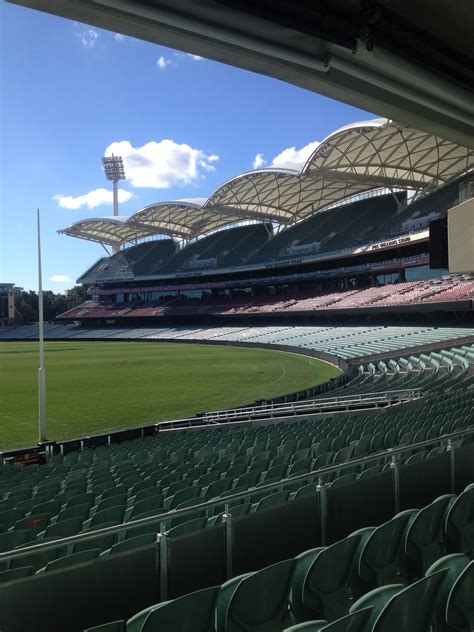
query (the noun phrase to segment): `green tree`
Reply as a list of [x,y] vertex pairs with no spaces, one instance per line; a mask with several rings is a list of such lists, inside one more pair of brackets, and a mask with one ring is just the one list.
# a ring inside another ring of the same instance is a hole
[[[87,288],[84,286],[74,286],[67,294],[55,293],[50,290],[43,291],[43,298],[44,320],[48,322],[53,320],[66,311],[81,304],[88,298],[87,293]],[[32,291],[21,291],[15,295],[15,320],[17,325],[30,324],[38,321],[38,296],[36,292]]]

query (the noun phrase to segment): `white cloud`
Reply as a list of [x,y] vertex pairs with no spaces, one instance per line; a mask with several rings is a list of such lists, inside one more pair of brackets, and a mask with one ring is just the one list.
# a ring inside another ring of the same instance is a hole
[[194,148],[185,143],[179,144],[169,139],[164,139],[159,142],[151,141],[140,147],[133,147],[129,141],[125,140],[113,143],[106,148],[105,155],[115,154],[123,157],[124,164],[127,180],[133,187],[144,188],[168,188],[175,185],[189,184],[205,177],[205,173],[215,171],[214,163],[219,160],[219,156],[215,154],[208,155],[203,150]]
[[125,38],[125,37],[123,34],[119,33],[115,33],[114,36],[114,40],[119,43],[120,43],[124,42]]
[[87,29],[82,31],[74,33],[79,39],[84,47],[89,49],[94,47],[98,38],[99,38],[99,33],[93,29]]
[[196,61],[200,61],[204,60],[204,58],[198,55],[190,54],[187,55],[193,60]]
[[253,169],[258,169],[262,167],[266,164],[266,160],[264,158],[262,153],[258,153],[255,157],[253,163]]
[[[56,195],[52,198],[57,201],[60,207],[72,210],[76,210],[84,206],[86,206],[91,209],[101,205],[111,205],[113,202],[113,195],[112,191],[104,188],[98,188],[83,195],[75,196],[69,196],[61,194]],[[125,203],[133,197],[133,193],[130,192],[123,189],[118,189],[118,199],[120,203]]]
[[271,165],[276,167],[300,170],[304,164],[309,157],[316,149],[320,143],[319,141],[314,141],[298,149],[294,146],[285,149],[273,158]]
[[70,279],[67,275],[57,274],[50,277],[49,280],[56,283],[70,283]]
[[168,59],[163,56],[160,56],[157,61],[156,64],[157,68],[161,70],[164,70],[167,66],[171,64],[171,60]]

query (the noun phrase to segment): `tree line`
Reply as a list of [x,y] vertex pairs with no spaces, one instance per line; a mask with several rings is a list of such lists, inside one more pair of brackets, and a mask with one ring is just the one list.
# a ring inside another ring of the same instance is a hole
[[[43,292],[43,308],[45,321],[53,321],[56,317],[72,308],[77,306],[87,300],[87,289],[83,286],[77,286],[69,290],[67,294],[55,293],[49,290]],[[19,325],[30,324],[38,321],[38,294],[33,291],[21,291],[15,293],[15,323]]]

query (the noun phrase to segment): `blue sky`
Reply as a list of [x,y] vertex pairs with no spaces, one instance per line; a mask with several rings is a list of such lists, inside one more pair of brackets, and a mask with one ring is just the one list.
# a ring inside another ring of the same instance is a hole
[[38,206],[42,213],[44,287],[58,292],[74,286],[75,278],[104,253],[100,245],[58,235],[56,231],[82,218],[112,215],[111,198],[101,167],[101,158],[108,147],[126,155],[129,179],[122,184],[121,214],[129,215],[145,205],[164,200],[206,197],[226,180],[257,165],[268,166],[274,164],[294,166],[307,155],[313,143],[344,124],[373,117],[373,115],[273,79],[74,22],[3,3],[0,7],[1,42],[0,47],[1,140],[0,171],[0,281],[37,289],[35,211]]

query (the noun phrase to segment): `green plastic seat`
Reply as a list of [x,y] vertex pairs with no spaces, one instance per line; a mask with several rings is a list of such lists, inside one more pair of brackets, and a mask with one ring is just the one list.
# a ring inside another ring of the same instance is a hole
[[[148,489],[152,489],[156,487],[156,481],[152,479],[146,479],[137,483],[131,488],[130,493],[131,497],[135,496],[141,491]],[[126,497],[126,493],[124,493],[123,496]]]
[[201,492],[210,498],[214,498],[218,497],[225,492],[231,489],[233,479],[229,478],[225,478],[223,479],[217,480],[209,484],[207,488],[204,487]]
[[170,484],[167,488],[161,487],[162,493],[167,497],[172,496],[179,491],[188,488],[193,485],[193,481],[190,479],[180,479]]
[[138,548],[155,544],[156,540],[156,535],[153,533],[148,533],[126,539],[119,542],[101,553],[101,556],[112,555],[132,550]]
[[128,494],[128,487],[121,485],[114,485],[114,486],[110,488],[103,491],[101,495],[101,500],[102,500],[115,496],[125,494],[123,493]]
[[[285,462],[280,464],[274,464],[267,470],[265,474],[262,474],[262,480],[264,481],[268,479],[275,478],[280,478],[278,479],[285,478],[288,466]],[[276,457],[279,458],[281,457]]]
[[235,479],[241,476],[246,472],[247,468],[246,464],[242,464],[238,465],[229,467],[225,473],[225,478],[228,478]]
[[[169,521],[169,528],[173,528],[190,520],[191,519],[207,517],[207,511],[204,509],[200,511],[196,511],[192,514],[175,518],[173,518]],[[190,499],[176,506],[175,510],[183,509],[194,506],[198,504],[204,503],[211,499],[206,498],[201,496],[196,498]]]
[[52,497],[60,491],[60,483],[58,482],[53,482],[49,483],[46,483],[42,485],[38,485],[36,489],[36,493],[39,495],[45,494],[49,494],[51,498]]
[[308,550],[300,554],[295,557],[295,566],[293,575],[289,603],[290,601],[290,609],[296,621],[305,621],[309,619],[314,619],[314,614],[312,610],[306,609],[303,605],[303,589],[307,573],[309,569],[312,565],[316,557],[323,551],[325,547],[320,547]]
[[[130,496],[127,500],[127,511],[131,510],[132,507],[140,501],[155,497],[162,497],[162,495],[159,491],[157,486],[141,490],[134,496]],[[113,501],[114,497],[104,500],[104,502]]]
[[36,536],[40,532],[45,530],[49,523],[51,517],[50,514],[34,514],[20,520],[16,522],[13,528],[15,530],[20,530],[27,529],[30,533],[29,540],[33,540]]
[[[72,547],[74,553],[95,549],[103,550],[111,548],[117,542],[117,534],[113,534],[109,535],[100,535],[91,539],[77,542]],[[102,529],[120,524],[121,523],[118,521],[102,524],[99,527],[95,526],[84,529],[80,533],[86,533],[89,531],[95,531],[98,529]]]
[[292,499],[295,500],[308,496],[314,495],[315,496],[317,492],[315,483],[308,483],[300,486],[297,490],[292,493]]
[[188,535],[202,529],[206,527],[207,521],[207,517],[202,517],[186,521],[172,528],[167,532],[168,538],[177,537]]
[[69,498],[66,503],[66,508],[73,507],[71,506],[77,505],[88,504],[92,505],[95,499],[95,495],[92,491],[79,494],[75,495]]
[[[22,557],[12,559],[9,563],[10,570],[23,567],[31,566],[35,571],[44,566],[50,561],[54,560],[63,555],[67,555],[67,546],[47,550],[29,553]],[[35,543],[28,542],[17,548],[23,548],[31,546]],[[51,538],[43,539],[42,542],[56,540],[56,536]]]
[[39,503],[32,506],[30,514],[32,515],[49,514],[53,516],[57,515],[60,511],[63,503],[59,500],[52,500],[45,502]]
[[293,558],[267,567],[259,571],[235,578],[222,585],[217,602],[215,624],[216,632],[237,632],[243,630],[247,632],[269,632],[282,629],[288,613],[287,606],[290,588],[295,562]]
[[55,502],[59,502],[61,506],[65,505],[69,499],[70,499],[78,495],[76,491],[77,490],[67,490],[62,492],[61,492],[55,496],[54,501]]
[[324,452],[326,453],[319,454],[314,460],[311,467],[311,470],[317,470],[331,464],[333,460],[334,456],[334,452]]
[[326,625],[327,627],[328,622],[324,620],[312,620],[314,621],[309,621],[302,623],[297,624],[287,628],[285,628],[283,632],[320,632]]
[[382,473],[381,467],[377,465],[368,468],[362,471],[359,476],[357,480],[361,480],[373,477],[378,475]]
[[[32,509],[35,505],[44,501],[45,502],[49,500],[49,495],[42,495],[40,496],[36,496],[32,498],[26,499],[17,503],[15,508],[24,510],[24,515],[30,514]],[[0,502],[0,511],[9,510],[10,506],[7,499],[7,501]]]
[[214,610],[220,587],[214,587],[194,592],[173,600],[164,602],[143,610],[127,621],[126,628],[127,632],[154,632],[159,630],[165,632],[212,632],[214,627]]
[[119,477],[120,483],[123,486],[129,488],[133,487],[136,483],[141,482],[142,478],[140,474],[135,473],[132,473],[122,476]]
[[98,558],[100,551],[99,549],[90,549],[63,556],[55,560],[49,562],[44,568],[37,571],[37,575],[44,572],[48,572],[91,561]]
[[92,529],[93,527],[98,528],[105,524],[114,522],[115,523],[120,523],[123,521],[124,513],[124,506],[115,506],[101,511],[97,511],[89,520],[84,523],[84,528],[88,528]]
[[278,483],[281,479],[269,479],[260,483],[255,486],[255,493],[253,493],[250,499],[251,503],[257,503],[264,498],[275,491],[280,491],[275,488],[273,491],[265,490],[261,491],[257,491],[262,487],[269,484]]
[[216,471],[212,471],[214,472],[208,472],[208,473],[201,476],[196,480],[196,484],[202,488],[207,486],[216,481],[220,479],[220,473]]
[[472,557],[474,556],[474,484],[471,484],[461,493],[448,510],[445,527],[450,549],[453,551],[460,551]]
[[19,579],[32,575],[34,570],[32,566],[23,566],[15,569],[5,570],[7,571],[0,572],[0,584]]
[[307,457],[298,460],[288,466],[287,475],[291,476],[303,473],[312,469],[312,463],[313,459],[311,457]]
[[131,520],[135,519],[142,514],[147,512],[152,511],[157,514],[165,511],[163,505],[164,500],[162,494],[158,494],[158,495],[143,499],[137,502],[133,505],[132,509],[125,514],[125,520]]
[[431,632],[431,623],[434,616],[434,608],[443,579],[447,571],[438,571],[413,583],[399,592],[390,599],[380,613],[373,626],[373,632],[399,632],[403,630],[411,630],[419,632]]
[[[189,487],[180,490],[173,495],[165,498],[163,504],[164,511],[169,511],[175,508],[181,504],[187,501],[192,499],[196,499],[201,494],[201,490],[197,487]],[[198,501],[195,502],[198,504]]]
[[[291,461],[294,463],[300,460],[301,459],[308,458],[310,455],[311,450],[309,446],[305,447],[302,447],[296,450],[292,455]],[[306,438],[307,441],[309,441],[309,438]]]
[[0,512],[0,524],[4,525],[4,527],[8,528],[14,524],[19,520],[25,516],[25,510],[20,508],[13,508],[8,510]]
[[226,472],[229,466],[228,462],[227,462],[223,460],[219,460],[211,465],[209,469],[209,472],[217,472],[221,475],[225,472]]
[[362,581],[363,593],[385,584],[399,583],[401,577],[405,577],[406,565],[405,552],[404,552],[406,532],[409,526],[417,514],[419,510],[407,510],[398,514],[388,521],[375,529],[364,544],[360,555],[358,569],[359,576]]
[[75,505],[62,510],[53,521],[53,523],[58,522],[72,518],[80,518],[84,521],[89,517],[90,509],[90,504],[86,503],[85,504]]
[[70,484],[66,484],[66,490],[72,495],[76,495],[84,493],[87,491],[86,487],[87,487],[85,479],[80,481],[76,481]]
[[[123,533],[122,539],[126,539],[140,535],[151,533],[158,533],[160,530],[160,522],[159,520],[155,523],[149,524],[141,526],[137,528],[128,530]],[[136,517],[132,522],[133,523],[144,518],[153,517],[157,515],[156,509],[151,511],[146,512]]]
[[18,530],[6,532],[7,533],[0,534],[0,552],[10,551],[10,550],[15,548],[28,542],[30,538],[30,529],[24,529],[22,530],[18,529]]
[[465,568],[455,581],[449,594],[446,612],[446,620],[451,629],[462,631],[474,631],[474,561],[471,561]]
[[246,488],[254,487],[259,482],[260,478],[260,471],[254,471],[254,470],[246,473],[239,477],[234,480],[233,487],[248,487]]
[[347,615],[331,623],[324,621],[311,621],[299,624],[286,629],[284,632],[367,632],[366,623],[368,621],[372,608],[361,609]]
[[[248,490],[244,487],[237,487],[224,492],[220,496],[220,498],[229,498],[228,503],[231,507],[235,507],[236,505],[241,504],[248,502],[248,497],[242,498],[238,498],[233,501],[232,497]],[[220,506],[215,507],[214,512],[217,513],[222,513],[222,509],[224,508],[225,502]]]
[[436,632],[443,632],[448,630],[446,622],[446,610],[449,594],[454,583],[469,563],[469,558],[461,553],[446,556],[438,560],[427,569],[426,577],[440,570],[446,570],[447,572],[443,579],[435,606],[435,614],[434,628]]
[[229,508],[229,512],[232,516],[234,518],[240,517],[240,516],[248,514],[251,510],[252,504],[251,502],[245,502],[237,505],[233,505]]
[[332,488],[337,487],[341,487],[347,484],[349,484],[353,482],[357,479],[357,475],[354,473],[350,473],[338,477],[338,478],[334,479],[330,485]]
[[374,529],[370,527],[356,531],[345,538],[326,548],[317,555],[308,570],[305,578],[302,593],[302,604],[306,611],[311,612],[311,619],[324,619],[330,622],[346,614],[350,607],[354,586],[358,586],[357,567],[361,550]]
[[270,466],[270,459],[268,458],[266,459],[257,459],[252,462],[248,467],[248,473],[251,472],[256,472],[260,475],[268,470]]
[[[272,468],[279,466],[277,467],[285,466],[284,471],[284,473],[280,476],[284,476],[286,472],[290,458],[291,455],[288,453],[282,453],[274,458],[272,462]],[[272,474],[272,476],[274,475],[276,474]]]
[[95,513],[116,507],[125,507],[127,502],[127,497],[125,494],[121,494],[101,500],[100,501],[93,510]]
[[126,632],[126,623],[122,619],[117,621],[108,623],[84,630],[83,632]]
[[421,452],[418,452],[406,458],[404,462],[405,465],[410,465],[422,462],[425,458],[425,454]]
[[289,490],[281,490],[269,494],[265,496],[260,500],[256,504],[252,509],[252,511],[261,511],[284,503],[288,501],[290,494]]
[[54,537],[58,538],[62,538],[75,535],[81,530],[83,522],[82,518],[74,517],[49,525],[42,533],[38,534],[37,538],[41,539]]
[[446,514],[456,498],[454,495],[445,495],[437,498],[432,503],[421,509],[409,526],[406,537],[406,553],[408,558],[409,568],[412,577],[421,577],[432,563],[444,554],[444,527]]

